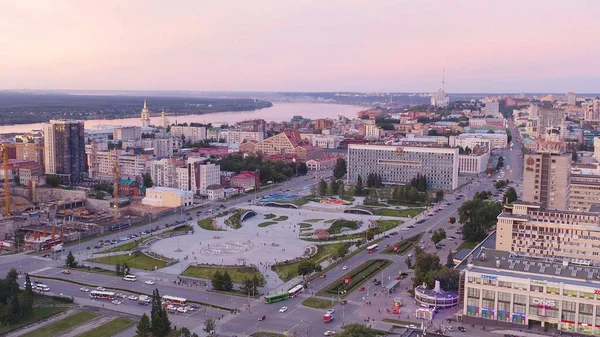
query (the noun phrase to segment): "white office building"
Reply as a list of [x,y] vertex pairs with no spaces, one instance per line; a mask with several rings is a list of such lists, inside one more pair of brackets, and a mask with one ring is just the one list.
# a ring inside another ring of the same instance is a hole
[[480,154],[459,155],[459,173],[466,174],[477,174],[485,172],[486,170],[490,155],[489,156],[489,152],[484,152],[486,153]]
[[376,173],[381,175],[384,184],[410,184],[411,179],[420,174],[427,176],[428,188],[447,190],[455,190],[458,186],[459,160],[459,148],[414,147],[379,145],[350,144],[348,150],[348,171],[347,180],[349,184],[355,183],[359,174],[365,183],[369,173]]
[[185,143],[195,143],[207,139],[206,134],[206,127],[202,126],[201,127],[191,126],[171,126],[170,132],[172,136],[184,139]]
[[339,143],[338,138],[334,135],[319,134],[307,133],[301,133],[301,138],[306,139],[314,146],[329,149],[334,149],[338,147]]
[[121,127],[115,127],[113,130],[113,139],[114,141],[125,140],[140,140],[141,138],[142,131],[141,127],[133,126],[123,126]]
[[253,140],[259,142],[264,140],[264,132],[260,131],[254,132],[255,131],[232,130],[227,130],[227,143],[232,144],[240,144],[244,142],[244,140],[249,141]]
[[502,149],[506,148],[507,144],[507,135],[504,131],[500,133],[464,133],[457,136],[449,136],[449,145],[452,147],[460,147],[473,149],[476,147],[485,147],[489,149]]

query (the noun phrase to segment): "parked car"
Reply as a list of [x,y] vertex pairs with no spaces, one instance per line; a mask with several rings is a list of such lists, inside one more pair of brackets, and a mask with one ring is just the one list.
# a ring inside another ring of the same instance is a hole
[[67,275],[71,274],[70,270],[64,270],[63,269],[62,274],[66,274]]
[[324,332],[324,336],[333,336],[337,333],[334,331],[329,330]]
[[462,326],[459,326],[458,329],[459,331],[464,332],[467,330]]
[[346,270],[348,269],[348,266],[342,266],[344,267],[341,269]]
[[341,302],[340,300],[340,305],[344,305],[347,304],[347,300],[342,300]]
[[131,295],[127,298],[130,300],[137,301],[138,299],[138,297],[134,295]]
[[362,285],[359,289],[359,291],[364,291],[366,288],[363,286]]
[[279,309],[279,312],[282,313],[286,312],[288,309],[287,307],[283,307]]

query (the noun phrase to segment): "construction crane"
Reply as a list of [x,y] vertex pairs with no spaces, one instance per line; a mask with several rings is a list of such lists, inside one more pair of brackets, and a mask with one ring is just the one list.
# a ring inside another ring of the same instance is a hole
[[9,148],[30,148],[34,151],[39,151],[44,149],[44,147],[40,145],[29,143],[16,143],[12,144],[8,143],[2,143],[1,145],[3,162],[4,178],[5,201],[6,213],[7,216],[11,214],[11,202],[10,187],[9,152]]
[[114,220],[117,221],[120,217],[119,193],[119,180],[120,182],[119,173],[119,166],[117,160],[116,160],[114,155],[109,156],[113,165],[113,181],[114,211]]

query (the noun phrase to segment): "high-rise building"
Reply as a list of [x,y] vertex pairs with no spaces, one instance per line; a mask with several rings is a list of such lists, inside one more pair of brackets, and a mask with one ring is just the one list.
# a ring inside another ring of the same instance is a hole
[[170,132],[172,136],[178,137],[184,139],[186,143],[196,143],[207,139],[206,128],[205,126],[171,126]]
[[585,120],[593,120],[595,121],[600,120],[600,99],[597,98],[592,100],[584,102],[582,105],[582,107],[584,111],[584,116]]
[[84,121],[66,120],[53,120],[43,124],[44,142],[44,162],[46,174],[54,174],[62,177],[66,183],[72,183],[79,182],[82,178],[86,170],[86,159],[85,146],[84,125]]
[[502,115],[500,115],[499,106],[499,102],[496,100],[487,100],[489,101],[485,101],[484,113],[485,115],[486,116],[498,117]]
[[146,100],[144,100],[144,104],[143,108],[141,112],[141,117],[142,127],[149,127],[150,125],[150,114],[148,109]]
[[137,140],[141,139],[141,133],[142,135],[141,127],[131,126],[124,126],[120,127],[115,127],[113,130],[113,140],[117,141],[120,140]]
[[562,127],[564,123],[565,117],[564,110],[560,109],[540,109],[538,113],[537,136],[540,137],[546,133],[548,129],[555,127]]
[[459,158],[459,148],[409,147],[381,145],[349,144],[348,149],[348,172],[347,179],[348,183],[355,183],[360,174],[364,183],[370,173],[380,174],[384,184],[410,184],[411,180],[419,174],[426,176],[429,189],[455,190],[458,186]]
[[569,186],[571,167],[571,154],[565,153],[563,151],[564,144],[559,142],[538,142],[538,149],[539,153],[526,155],[524,159],[523,188],[523,201],[539,203],[543,207],[547,209],[552,209],[565,210],[569,208],[569,198],[570,190]]
[[576,105],[576,94],[572,92],[568,92],[567,94],[566,92],[566,100],[568,105]]
[[442,86],[434,93],[432,94],[431,99],[431,105],[444,108],[449,106],[450,100],[448,95],[446,95],[445,90],[445,71],[444,69],[444,74],[442,82]]

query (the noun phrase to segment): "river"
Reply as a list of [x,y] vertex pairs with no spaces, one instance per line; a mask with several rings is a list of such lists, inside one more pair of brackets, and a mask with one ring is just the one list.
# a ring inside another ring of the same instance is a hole
[[[233,124],[244,120],[257,119],[263,119],[267,121],[288,121],[294,116],[299,115],[305,118],[315,119],[324,118],[336,118],[339,114],[351,118],[355,117],[357,112],[366,109],[365,107],[336,104],[304,103],[274,103],[272,107],[253,111],[229,112],[224,112],[194,115],[167,116],[171,124],[176,123],[192,122],[201,123],[220,123]],[[85,129],[101,129],[105,127],[124,126],[141,126],[140,118],[126,118],[124,119],[109,119],[85,120]],[[21,124],[6,126],[0,126],[0,134],[13,133],[21,133],[28,132],[32,130],[41,130],[43,124],[37,123],[35,124]],[[160,113],[152,111],[151,106],[149,106],[152,116],[150,121],[154,124],[159,124]]]

